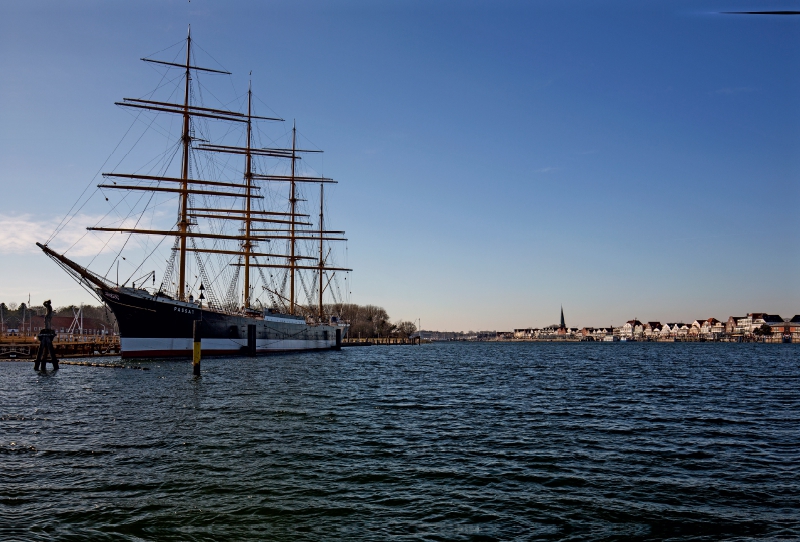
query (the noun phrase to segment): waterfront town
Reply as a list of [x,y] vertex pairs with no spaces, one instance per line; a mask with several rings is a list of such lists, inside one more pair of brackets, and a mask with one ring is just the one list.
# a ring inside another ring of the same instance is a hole
[[744,316],[730,316],[724,321],[713,317],[682,322],[663,323],[655,321],[643,322],[637,319],[632,319],[619,326],[595,327],[567,327],[562,310],[560,323],[541,328],[530,327],[504,331],[454,332],[420,331],[422,341],[602,341],[606,342],[623,341],[680,342],[741,342],[800,343],[800,314],[788,318],[766,313],[748,313]]

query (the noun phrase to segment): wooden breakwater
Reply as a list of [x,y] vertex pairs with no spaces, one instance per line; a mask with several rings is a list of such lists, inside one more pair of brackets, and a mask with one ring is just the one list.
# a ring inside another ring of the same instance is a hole
[[[81,337],[68,337],[55,340],[53,344],[58,359],[91,357],[98,356],[118,356],[120,352],[119,336],[83,336]],[[0,359],[36,359],[40,344],[35,336],[10,334],[0,337]]]
[[367,339],[355,338],[346,338],[342,340],[342,346],[345,347],[368,346],[375,346],[414,345],[418,345],[431,342],[428,340],[422,340],[418,337],[412,338],[388,337],[380,337]]

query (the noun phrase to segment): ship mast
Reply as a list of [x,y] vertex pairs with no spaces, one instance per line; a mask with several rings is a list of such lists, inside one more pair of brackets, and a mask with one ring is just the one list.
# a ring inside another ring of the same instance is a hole
[[244,309],[250,308],[250,255],[252,246],[251,243],[251,204],[252,174],[252,162],[251,143],[252,125],[251,121],[252,111],[252,84],[250,83],[248,90],[247,136],[245,180],[246,186],[245,211],[245,240],[243,244],[244,250]]
[[323,203],[324,197],[324,184],[320,184],[320,202],[319,225],[320,234],[319,241],[319,296],[318,303],[319,321],[322,322],[324,314],[323,313],[323,249],[324,213]]
[[183,126],[182,141],[183,145],[181,187],[179,233],[180,240],[179,247],[179,282],[178,299],[185,300],[186,272],[186,234],[188,227],[188,200],[189,188],[188,184],[189,170],[189,154],[191,141],[189,104],[191,73],[190,74],[191,30],[189,25],[187,40],[187,46],[185,70],[185,81],[183,115]]
[[296,262],[295,251],[296,247],[295,228],[295,217],[297,200],[295,191],[296,185],[295,180],[296,158],[296,124],[293,120],[292,137],[291,168],[290,193],[291,216],[290,233],[290,314],[295,315],[295,284]]

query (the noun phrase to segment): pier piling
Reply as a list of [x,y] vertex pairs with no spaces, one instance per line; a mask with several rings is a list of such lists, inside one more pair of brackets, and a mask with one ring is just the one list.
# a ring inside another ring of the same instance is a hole
[[247,351],[249,357],[256,357],[256,324],[249,324],[247,330]]

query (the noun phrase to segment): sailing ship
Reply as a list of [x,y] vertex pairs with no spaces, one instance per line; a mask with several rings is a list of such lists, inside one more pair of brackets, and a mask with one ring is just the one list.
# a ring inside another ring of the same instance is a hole
[[[331,349],[340,347],[349,325],[337,317],[334,285],[338,283],[336,274],[352,271],[332,264],[330,242],[345,241],[344,232],[324,229],[324,184],[337,182],[320,175],[304,175],[298,171],[298,161],[319,149],[299,149],[296,125],[291,126],[291,146],[256,146],[254,135],[258,123],[278,122],[284,119],[254,115],[252,82],[247,90],[246,113],[227,108],[206,107],[196,98],[203,89],[194,89],[193,82],[201,74],[227,74],[231,72],[195,65],[191,28],[185,41],[185,62],[145,58],[141,59],[164,70],[179,70],[180,76],[173,77],[174,85],[183,96],[183,100],[124,99],[116,105],[152,115],[171,115],[181,121],[180,137],[174,137],[174,158],[180,154],[179,172],[170,174],[170,162],[149,174],[122,172],[102,173],[105,181],[97,186],[102,193],[146,194],[148,203],[158,196],[169,198],[166,203],[177,204],[177,220],[171,228],[141,227],[143,213],[155,207],[146,205],[136,221],[124,220],[111,226],[91,226],[85,230],[140,239],[174,239],[160,286],[156,287],[155,270],[135,280],[119,284],[119,252],[116,259],[117,281],[90,269],[49,246],[50,241],[37,244],[48,256],[112,310],[118,322],[122,357],[191,357],[194,322],[201,322],[203,355],[226,355]],[[224,124],[226,135],[237,129],[244,144],[223,144],[198,135],[210,122]],[[302,186],[319,183],[319,216],[316,226],[300,206],[305,201]],[[197,155],[224,157],[224,167],[198,168]],[[285,192],[284,208],[267,208],[263,192],[269,190],[274,205]],[[306,303],[299,302],[298,282],[306,294]],[[286,247],[277,251],[263,251],[265,245]],[[333,296],[334,303],[324,304],[323,293]],[[281,171],[263,163],[284,163]],[[226,170],[227,175],[196,175]],[[212,274],[212,257],[220,259]],[[193,273],[189,268],[192,256],[195,260]],[[237,174],[229,173],[233,161]]]

